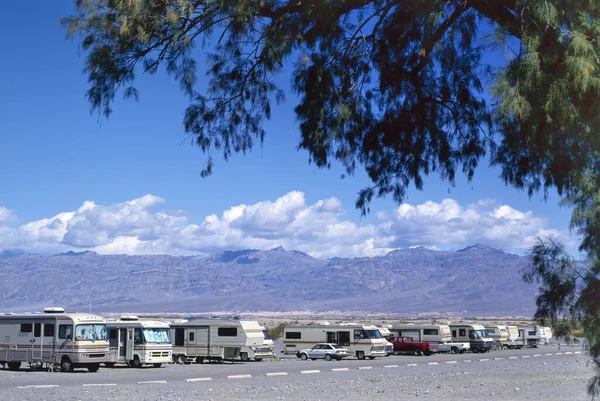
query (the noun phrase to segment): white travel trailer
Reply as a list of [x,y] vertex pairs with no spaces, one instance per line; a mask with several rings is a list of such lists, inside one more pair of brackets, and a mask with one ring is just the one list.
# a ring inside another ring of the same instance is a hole
[[414,341],[434,343],[439,343],[439,352],[463,353],[470,348],[470,342],[453,342],[450,328],[448,325],[440,324],[418,324],[409,323],[403,324],[393,325],[390,329],[395,335],[412,337]]
[[109,350],[105,321],[103,317],[85,313],[65,313],[63,308],[50,307],[44,309],[44,313],[32,313],[18,314],[8,313],[0,314],[0,336],[3,340],[0,346],[0,364],[6,364],[10,370],[18,370],[23,362],[28,364],[32,369],[41,368],[53,369],[57,365],[63,372],[71,371],[76,368],[86,368],[91,372],[96,372],[102,363],[107,361]]
[[365,325],[357,323],[347,323],[332,325],[327,322],[323,322],[319,324],[295,325],[287,325],[284,330],[284,354],[296,354],[300,349],[309,348],[316,344],[325,342],[339,345],[347,349],[349,353],[354,355],[359,359],[363,359],[367,357],[371,359],[386,355],[385,347],[387,342],[381,334],[378,327],[371,325]]
[[171,323],[171,339],[173,346],[173,361],[179,363],[188,363],[192,362],[201,363],[206,359],[211,360],[232,360],[240,357],[241,347],[261,347],[264,341],[264,335],[258,322],[233,319],[196,319],[191,321],[177,322]]
[[155,367],[159,367],[164,363],[169,363],[172,359],[172,345],[170,339],[170,328],[168,323],[162,321],[150,320],[141,320],[136,316],[121,316],[120,320],[106,320],[110,349],[109,362],[105,362],[105,367],[114,367],[116,363],[127,364],[132,367],[138,368],[146,364],[151,364]]
[[241,348],[240,353],[240,359],[243,361],[247,361],[253,359],[258,362],[265,358],[272,358],[274,355],[273,351],[274,347],[274,343],[265,327],[260,326],[264,337],[262,345],[257,347],[253,346],[245,346]]
[[473,323],[475,324],[453,324],[449,325],[453,341],[469,341],[470,345],[471,351],[475,353],[480,352],[487,352],[492,348],[494,341],[488,334],[483,325]]
[[548,344],[550,339],[552,338],[552,332],[550,327],[537,326],[528,326],[519,328],[520,333],[520,337],[521,343],[528,346],[535,347],[540,344]]

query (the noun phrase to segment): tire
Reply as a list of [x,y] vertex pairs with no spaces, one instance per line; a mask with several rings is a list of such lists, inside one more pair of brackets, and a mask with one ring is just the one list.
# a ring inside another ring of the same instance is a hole
[[142,365],[138,357],[139,356],[134,356],[134,359],[129,362],[129,366],[133,368],[141,368]]
[[73,371],[73,365],[69,357],[65,356],[61,359],[61,361],[60,368],[61,372],[69,372]]
[[423,354],[422,350],[418,348],[416,348],[413,350],[413,354],[416,356],[422,356]]
[[240,353],[240,359],[245,362],[247,362],[249,360],[248,353],[244,352]]
[[300,355],[300,359],[306,361],[308,359],[308,355],[304,353]]
[[482,353],[488,352],[486,351],[488,350],[484,347],[482,347],[479,352]]
[[255,361],[258,362],[262,361],[263,358],[254,358]]
[[356,354],[357,359],[362,360],[364,360],[365,359],[365,355],[363,351],[357,351]]
[[465,349],[461,349],[459,352],[459,354],[464,354],[465,353]]
[[331,361],[332,359],[331,355],[330,354],[326,354],[325,356],[325,360],[327,361]]
[[453,354],[458,354],[459,352],[458,348],[456,346],[452,346],[454,347],[451,347],[450,353]]
[[375,358],[375,356],[368,356],[369,359],[374,360]]
[[429,350],[427,350],[423,352],[425,356],[431,356],[432,354],[433,353]]
[[479,347],[477,346],[473,346],[471,349],[473,353],[479,353]]
[[98,363],[94,363],[96,364],[91,364],[87,365],[87,370],[92,373],[94,373],[98,371],[100,367],[100,364]]
[[7,362],[7,366],[9,370],[14,371],[20,370],[21,362]]
[[115,365],[115,363],[113,362],[105,362],[104,365],[106,368],[113,368]]
[[162,363],[155,363],[152,365],[156,368],[160,368],[162,365]]
[[177,363],[180,364],[185,364],[186,362],[187,357],[184,355],[178,355],[177,358]]
[[195,361],[198,364],[203,364],[204,362],[204,358],[202,357],[197,357]]

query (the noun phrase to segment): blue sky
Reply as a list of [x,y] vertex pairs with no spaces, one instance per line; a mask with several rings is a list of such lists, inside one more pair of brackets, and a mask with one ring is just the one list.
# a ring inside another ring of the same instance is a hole
[[[441,249],[457,249],[479,241],[522,254],[535,236],[553,233],[573,247],[577,239],[568,235],[569,210],[558,207],[558,197],[553,193],[545,203],[539,193],[530,199],[526,193],[504,186],[497,169],[487,168],[485,159],[470,184],[464,176],[458,176],[455,188],[433,176],[425,180],[424,192],[410,188],[405,206],[396,205],[391,198],[373,201],[370,215],[362,218],[354,206],[358,190],[369,183],[362,171],[342,181],[340,165],[324,171],[308,164],[308,153],[295,150],[299,139],[293,108],[294,96],[287,90],[288,101],[274,110],[273,118],[267,125],[266,142],[245,156],[235,155],[226,163],[217,156],[214,175],[204,179],[199,176],[207,157],[186,138],[181,121],[187,103],[174,80],[162,74],[138,76],[139,102],[118,100],[109,120],[90,114],[85,94],[87,83],[82,71],[84,59],[77,42],[67,41],[58,20],[72,12],[71,1],[37,1],[7,3],[0,17],[2,59],[0,73],[0,250],[19,249],[43,254],[91,249],[104,253],[166,253],[177,254],[214,253],[225,249],[285,247],[302,250],[318,257],[343,256],[368,256],[382,254],[394,248],[420,245]],[[26,26],[21,18],[14,18],[27,8]]]

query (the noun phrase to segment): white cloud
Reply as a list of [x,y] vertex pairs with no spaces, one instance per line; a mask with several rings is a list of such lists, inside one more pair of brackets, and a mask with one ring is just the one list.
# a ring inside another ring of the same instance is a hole
[[393,249],[420,245],[435,249],[455,249],[480,242],[508,250],[525,250],[532,245],[535,237],[553,234],[569,244],[568,234],[548,226],[545,220],[529,211],[520,211],[491,199],[484,199],[474,204],[462,205],[452,199],[445,199],[440,202],[428,201],[421,204],[403,204],[392,210],[376,212],[377,224],[358,224],[345,218],[341,201],[334,197],[307,204],[303,192],[292,191],[273,201],[268,200],[249,205],[234,205],[219,215],[211,214],[198,223],[190,222],[185,212],[156,210],[166,202],[163,198],[149,194],[135,200],[104,206],[87,200],[77,210],[58,213],[52,217],[29,222],[17,227],[10,227],[7,223],[16,221],[16,216],[8,209],[0,207],[0,249],[19,249],[43,254],[88,249],[104,254],[211,254],[226,250],[254,248],[270,249],[280,245],[287,249],[299,250],[317,257],[381,256]]

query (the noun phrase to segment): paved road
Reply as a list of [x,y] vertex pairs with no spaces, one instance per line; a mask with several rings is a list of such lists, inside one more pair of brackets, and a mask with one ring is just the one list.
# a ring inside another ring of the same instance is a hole
[[439,369],[443,367],[462,366],[469,364],[510,364],[533,359],[557,360],[582,356],[580,349],[576,347],[563,347],[559,350],[556,346],[546,346],[534,349],[495,351],[483,354],[473,354],[469,353],[456,355],[446,354],[419,357],[413,356],[393,356],[371,360],[358,360],[353,358],[341,361],[303,361],[291,357],[259,362],[213,363],[182,365],[165,365],[159,369],[151,367],[139,369],[124,367],[118,367],[111,369],[103,368],[94,374],[84,370],[67,373],[32,372],[24,368],[17,372],[0,369],[0,391],[18,388],[87,387],[104,386],[108,387],[137,384],[155,385],[169,383],[185,384],[248,379],[262,377],[275,379],[276,377],[305,376],[326,373],[344,374],[383,371],[405,372],[415,368]]

